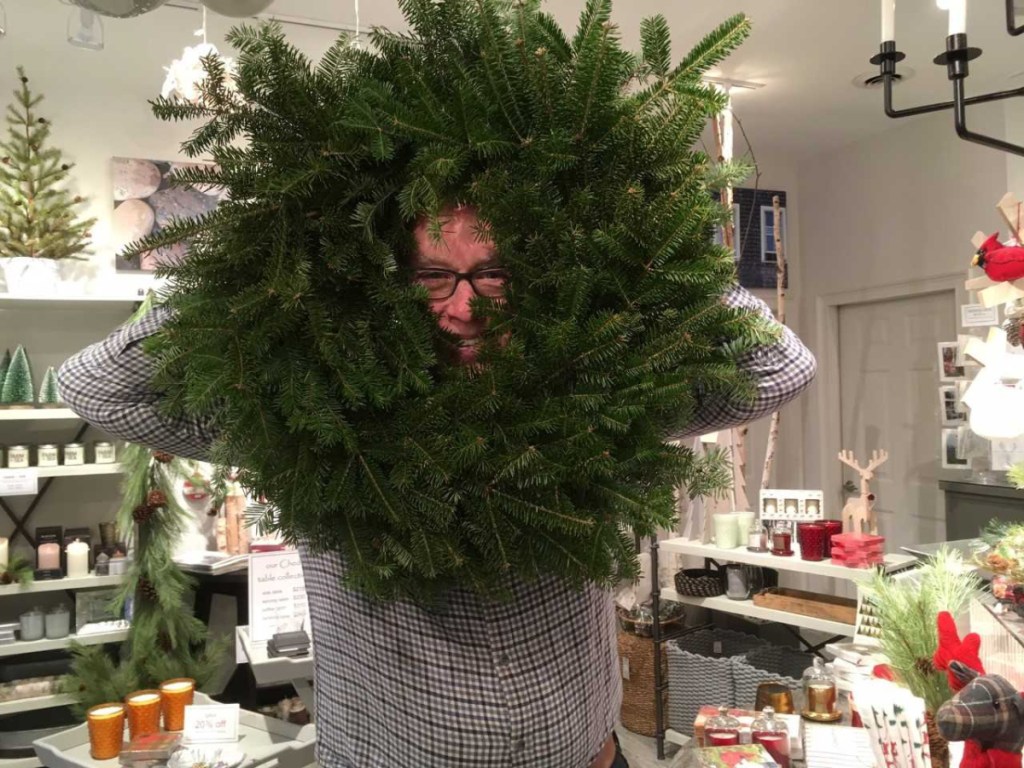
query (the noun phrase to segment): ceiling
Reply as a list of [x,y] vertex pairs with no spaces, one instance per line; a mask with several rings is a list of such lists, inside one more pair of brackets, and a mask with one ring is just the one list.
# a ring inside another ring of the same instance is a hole
[[[896,122],[882,115],[882,92],[853,86],[856,76],[878,71],[867,62],[878,49],[880,29],[879,0],[617,0],[614,17],[628,46],[638,46],[640,18],[658,13],[665,14],[673,31],[677,57],[732,13],[745,12],[753,21],[753,33],[748,42],[714,73],[733,79],[764,83],[763,89],[739,92],[734,95],[734,109],[749,136],[756,155],[807,158],[894,127]],[[896,90],[896,107],[949,100],[953,97],[944,69],[932,64],[932,58],[943,49],[946,32],[946,13],[938,9],[934,0],[900,0],[897,4],[896,33],[899,48],[908,54],[900,69],[913,68],[914,74]],[[986,53],[972,65],[967,85],[968,95],[1024,85],[1024,62],[1018,56],[1023,44],[1005,33],[1004,4],[999,0],[970,0],[968,22],[971,45],[980,46]],[[275,0],[269,11],[283,15],[354,24],[354,0]],[[361,24],[403,27],[397,0],[362,0]],[[565,26],[573,26],[585,0],[545,0],[545,6]]]

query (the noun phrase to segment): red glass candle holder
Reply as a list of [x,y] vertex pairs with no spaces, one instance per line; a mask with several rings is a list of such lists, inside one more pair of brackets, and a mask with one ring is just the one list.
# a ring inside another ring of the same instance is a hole
[[794,553],[791,546],[792,540],[792,536],[790,531],[778,530],[772,532],[772,545],[771,554],[778,556],[792,556]]
[[806,561],[822,561],[825,557],[826,528],[822,525],[817,523],[800,523],[797,529],[798,539],[800,547],[801,558]]
[[818,523],[825,528],[825,558],[831,558],[832,540],[832,536],[842,534],[843,530],[842,522],[838,520],[822,520]]

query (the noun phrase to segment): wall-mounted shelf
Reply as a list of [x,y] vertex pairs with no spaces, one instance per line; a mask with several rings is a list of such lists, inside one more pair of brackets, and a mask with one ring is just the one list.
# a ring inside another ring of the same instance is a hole
[[60,295],[30,296],[12,295],[0,293],[0,309],[40,308],[45,309],[63,306],[74,307],[88,306],[106,308],[128,307],[133,303],[143,301],[145,297],[129,293],[89,295]]
[[0,657],[14,656],[29,653],[67,648],[73,641],[83,645],[96,645],[108,643],[120,642],[126,639],[129,631],[125,628],[106,632],[100,632],[82,635],[71,635],[67,637],[56,639],[43,639],[31,641],[18,641],[4,645],[0,645]]
[[27,421],[50,420],[77,420],[81,418],[69,408],[0,408],[0,421]]
[[47,709],[70,705],[75,701],[72,696],[64,694],[52,694],[43,696],[5,701],[0,702],[0,716],[23,712]]
[[123,470],[121,463],[99,464],[70,465],[62,465],[54,467],[36,467],[39,473],[39,477],[73,477],[95,475],[106,475],[121,474]]
[[831,635],[854,636],[855,626],[842,623],[755,605],[752,600],[734,600],[724,596],[700,598],[681,595],[672,589],[662,588],[660,598],[708,609],[741,616],[750,619],[758,619],[827,633]]
[[110,587],[120,585],[124,580],[124,575],[111,575],[99,576],[92,574],[86,577],[37,580],[25,585],[16,584],[0,585],[0,597],[6,597],[25,594],[55,591],[78,590]]

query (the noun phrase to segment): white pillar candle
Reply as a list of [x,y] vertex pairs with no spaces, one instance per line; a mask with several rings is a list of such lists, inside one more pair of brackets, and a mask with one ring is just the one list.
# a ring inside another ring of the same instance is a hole
[[67,563],[67,577],[72,578],[79,578],[88,576],[89,570],[89,544],[76,539],[74,542],[69,543],[66,549]]
[[9,562],[9,540],[5,537],[0,537],[0,567],[5,568]]
[[894,29],[895,13],[895,0],[881,0],[881,42],[895,41]]
[[966,33],[966,0],[949,0],[948,31],[948,35],[962,34]]

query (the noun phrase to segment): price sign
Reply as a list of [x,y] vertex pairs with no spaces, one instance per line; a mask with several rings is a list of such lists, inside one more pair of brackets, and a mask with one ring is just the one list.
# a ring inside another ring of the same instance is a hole
[[0,470],[0,496],[29,495],[38,495],[38,468],[26,468],[24,469],[8,469]]
[[253,642],[266,642],[279,632],[304,630],[309,631],[308,609],[303,572],[298,552],[293,550],[276,552],[255,553],[250,556],[249,580],[250,602],[250,637]]
[[226,704],[222,705],[191,705],[185,707],[184,740],[188,744],[223,742],[234,742],[238,740],[240,709],[239,704]]

